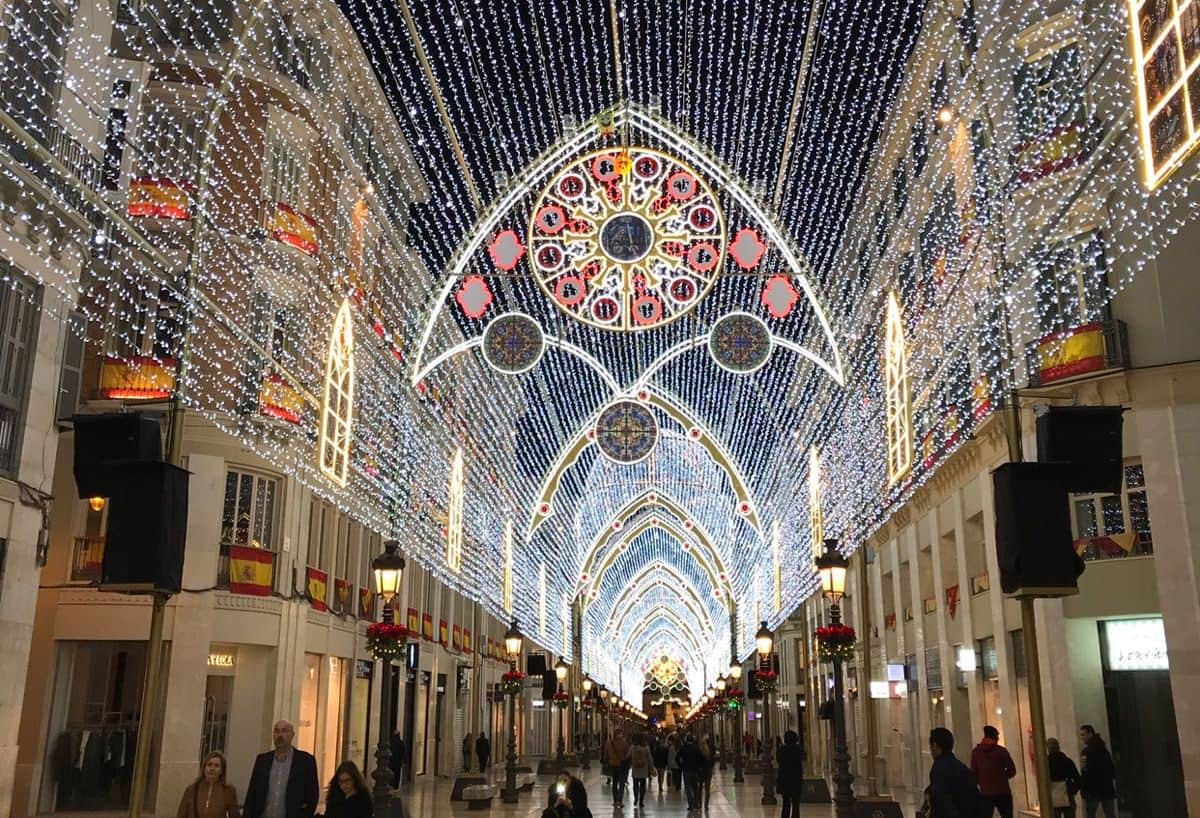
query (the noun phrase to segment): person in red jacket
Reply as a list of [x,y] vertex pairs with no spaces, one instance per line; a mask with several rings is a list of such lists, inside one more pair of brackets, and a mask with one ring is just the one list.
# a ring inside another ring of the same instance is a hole
[[1008,750],[998,743],[999,733],[995,727],[989,725],[984,727],[984,737],[972,751],[970,768],[976,779],[980,792],[981,808],[980,815],[990,818],[998,811],[1002,818],[1013,818],[1013,798],[1009,782],[1016,774],[1015,764]]

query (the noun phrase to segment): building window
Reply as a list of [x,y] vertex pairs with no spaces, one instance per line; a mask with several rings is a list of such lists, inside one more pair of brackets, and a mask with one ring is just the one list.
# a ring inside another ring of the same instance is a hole
[[350,303],[346,298],[337,314],[331,334],[327,355],[323,401],[319,439],[319,461],[321,471],[338,485],[345,485],[347,480],[352,432],[354,385],[354,349],[353,322]]
[[1111,320],[1110,304],[1112,293],[1108,285],[1103,240],[1100,231],[1091,230],[1062,241],[1056,242],[1035,257],[1035,288],[1038,328],[1043,335],[1072,328],[1090,323]]
[[238,468],[229,468],[227,473],[222,521],[221,543],[227,545],[238,545],[273,551],[277,550],[277,513],[276,506],[280,491],[278,479]]
[[7,282],[0,284],[0,474],[14,478],[18,470],[25,412],[28,399],[42,295],[41,287],[0,259],[0,267]]
[[1080,45],[1074,41],[1025,62],[1017,69],[1013,82],[1016,105],[1017,144],[1012,161],[1020,181],[1028,182],[1074,164],[1083,154],[1086,117],[1082,81]]
[[974,0],[964,0],[962,14],[958,17],[956,27],[963,46],[969,56],[973,56],[976,52],[978,47],[976,17]]
[[302,211],[306,210],[306,198],[305,193],[308,183],[307,176],[309,157],[307,148],[302,146],[278,133],[273,133],[269,139],[267,150],[267,166],[264,181],[264,195],[268,202],[284,204]]
[[882,203],[874,216],[874,223],[876,250],[879,255],[883,254],[887,247],[889,235],[889,221],[887,212]]
[[1133,40],[1134,74],[1138,89],[1137,106],[1146,184],[1152,189],[1170,175],[1200,142],[1200,3],[1177,0],[1147,0],[1130,16],[1136,23]]
[[55,109],[63,79],[63,59],[70,16],[55,0],[16,0],[1,7],[0,22],[8,41],[2,44],[3,56],[0,65],[0,106],[33,136],[43,142],[48,142],[53,135]]
[[330,542],[329,529],[336,524],[336,509],[324,502],[313,497],[310,507],[307,558],[307,566],[321,570],[325,570],[327,566],[328,546]]
[[907,356],[900,306],[894,293],[890,293],[887,306],[884,373],[886,400],[887,467],[889,483],[894,484],[908,473],[912,460],[912,431]]
[[138,133],[134,176],[140,180],[170,181],[188,190],[195,181],[199,165],[199,145],[202,133],[201,116],[196,112],[181,108],[162,99],[150,97],[143,103]]
[[1120,494],[1076,494],[1071,496],[1071,507],[1076,549],[1085,560],[1153,554],[1153,546],[1144,470],[1139,460],[1125,464],[1122,490]]

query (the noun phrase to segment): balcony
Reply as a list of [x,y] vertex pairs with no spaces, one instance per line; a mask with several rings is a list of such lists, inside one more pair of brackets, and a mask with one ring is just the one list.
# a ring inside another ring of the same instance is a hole
[[280,375],[266,375],[263,380],[259,395],[259,410],[262,415],[280,420],[295,425],[301,422],[304,410],[304,400],[296,388]]
[[1086,123],[1074,122],[1056,127],[1042,136],[1030,140],[1014,149],[1010,157],[1010,162],[1016,183],[1023,186],[1081,163],[1087,154],[1089,148],[1087,136],[1088,132]]
[[271,596],[274,588],[275,565],[277,557],[275,552],[265,549],[239,545],[228,542],[221,542],[219,548],[216,587],[237,594],[256,596]]
[[101,576],[101,567],[105,543],[105,537],[74,537],[70,577],[71,582],[80,582],[99,583]]
[[151,356],[123,356],[107,355],[102,359],[98,392],[99,398],[110,400],[161,400],[171,397],[175,386],[176,362],[171,358],[158,358]]
[[313,217],[283,202],[268,201],[263,203],[262,223],[268,237],[279,243],[289,246],[310,257],[316,257],[319,253],[319,239],[317,222]]
[[1129,363],[1128,345],[1124,322],[1115,320],[1086,324],[1063,331],[1051,333],[1027,345],[1026,354],[1030,387],[1040,387],[1082,376],[1127,368]]
[[[79,185],[96,195],[101,195],[103,183],[103,165],[54,119],[44,119],[36,124],[19,122],[66,171]],[[61,173],[6,128],[0,128],[0,152],[5,153],[44,183],[76,211],[85,214],[93,224],[100,224],[99,214],[75,185],[63,178]]]

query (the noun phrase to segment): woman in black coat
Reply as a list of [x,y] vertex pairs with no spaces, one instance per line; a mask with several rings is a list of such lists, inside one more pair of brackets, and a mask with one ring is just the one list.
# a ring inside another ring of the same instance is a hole
[[[1080,787],[1079,772],[1075,764],[1061,749],[1059,741],[1055,738],[1048,738],[1047,743],[1049,774],[1052,784],[1052,795],[1055,818],[1074,818],[1076,811],[1075,797]],[[1062,803],[1064,796],[1067,803]]]
[[782,818],[799,818],[800,802],[802,794],[805,754],[796,731],[787,730],[777,756],[777,788],[782,800]]
[[339,766],[328,787],[326,798],[325,818],[372,818],[373,807],[370,794],[362,774],[353,762],[347,760]]

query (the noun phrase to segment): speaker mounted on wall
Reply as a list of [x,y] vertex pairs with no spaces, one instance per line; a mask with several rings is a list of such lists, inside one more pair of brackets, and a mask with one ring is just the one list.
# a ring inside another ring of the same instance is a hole
[[996,546],[1001,586],[1005,594],[1018,596],[1055,597],[1078,594],[1077,581],[1085,566],[1075,550],[1070,525],[1067,485],[1073,466],[1065,463],[1006,463],[993,471]]
[[1071,406],[1067,407],[1051,407],[1037,418],[1038,462],[1068,464],[1071,468],[1062,470],[1064,488],[1070,492],[1101,492],[1119,494],[1123,481],[1122,407],[1098,406]]

